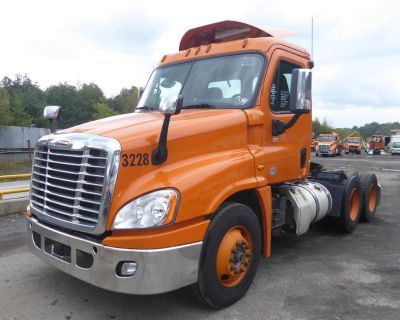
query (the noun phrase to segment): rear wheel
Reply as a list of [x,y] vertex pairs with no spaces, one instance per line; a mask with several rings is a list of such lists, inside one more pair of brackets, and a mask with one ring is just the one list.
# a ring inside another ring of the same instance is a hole
[[361,186],[360,180],[358,176],[351,176],[347,181],[345,186],[344,193],[341,210],[340,219],[340,229],[346,233],[350,233],[354,231],[358,223],[360,218],[362,201]]
[[212,221],[205,238],[200,261],[199,270],[198,283],[193,285],[193,290],[196,296],[204,303],[213,308],[219,309],[230,305],[242,298],[249,288],[255,276],[260,257],[261,247],[261,231],[259,222],[254,212],[247,206],[240,204],[233,203],[225,206],[218,212]]
[[376,174],[362,174],[360,176],[362,195],[362,199],[361,220],[369,223],[375,216],[376,210],[379,203],[380,196],[380,192],[378,184]]

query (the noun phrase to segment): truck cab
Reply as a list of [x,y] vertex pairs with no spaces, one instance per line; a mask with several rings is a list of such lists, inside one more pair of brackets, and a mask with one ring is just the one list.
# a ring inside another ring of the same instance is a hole
[[349,153],[361,154],[362,142],[361,138],[360,137],[352,136],[351,137],[347,137],[344,141],[345,145],[345,150],[346,154]]
[[[80,279],[102,288],[118,292],[134,294],[157,294],[192,285],[196,295],[201,301],[214,308],[222,308],[240,299],[251,285],[261,256],[269,257],[271,253],[272,232],[283,228],[299,235],[307,232],[310,224],[329,215],[339,219],[345,232],[352,232],[362,214],[363,190],[358,177],[348,177],[342,172],[326,172],[310,161],[310,145],[312,128],[310,55],[306,50],[286,42],[259,28],[237,21],[224,21],[188,30],[182,37],[178,52],[164,55],[151,75],[135,112],[87,123],[53,133],[39,140],[34,157],[28,223],[29,244],[33,253],[50,264]],[[375,189],[372,201],[372,216],[379,201],[379,186],[375,178],[371,180]]]
[[332,156],[332,157],[341,155],[343,148],[343,143],[340,138],[340,137],[337,133],[333,132],[328,132],[326,133],[322,133],[318,138],[318,145],[316,149],[316,156]]
[[371,154],[377,155],[384,154],[385,144],[385,137],[381,135],[372,135],[372,136],[368,138],[368,144],[369,146],[368,153]]

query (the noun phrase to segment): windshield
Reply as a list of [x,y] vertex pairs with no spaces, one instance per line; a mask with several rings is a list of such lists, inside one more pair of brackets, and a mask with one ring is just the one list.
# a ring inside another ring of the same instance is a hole
[[318,140],[322,142],[330,142],[335,141],[335,136],[320,136]]
[[360,140],[356,138],[350,138],[346,140],[348,141],[346,142],[351,143],[360,143]]
[[400,142],[394,142],[392,147],[395,148],[400,148]]
[[373,137],[369,140],[372,142],[374,142],[378,143],[383,141],[384,140],[380,137]]
[[158,110],[162,98],[168,97],[180,94],[183,95],[183,108],[247,108],[253,106],[259,90],[263,73],[263,68],[264,60],[263,55],[252,53],[234,55],[210,58],[167,66],[156,69],[151,76],[141,99],[136,109]]

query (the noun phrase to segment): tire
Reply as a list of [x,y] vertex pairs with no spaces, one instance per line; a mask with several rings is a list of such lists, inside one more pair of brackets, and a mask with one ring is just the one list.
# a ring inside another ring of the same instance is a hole
[[358,176],[354,175],[349,177],[345,185],[344,192],[339,220],[339,227],[342,232],[347,233],[352,233],[355,229],[359,221],[361,213],[362,201],[362,192],[360,180]]
[[371,222],[375,216],[377,207],[380,201],[380,190],[378,184],[377,178],[375,174],[361,174],[360,176],[362,195],[361,221],[366,222]]
[[198,282],[192,286],[194,293],[199,300],[208,306],[217,309],[226,307],[236,302],[243,297],[249,288],[255,276],[260,258],[261,248],[261,229],[258,219],[253,211],[248,207],[244,205],[236,203],[230,203],[219,210],[213,219],[206,234],[200,259],[199,267]]

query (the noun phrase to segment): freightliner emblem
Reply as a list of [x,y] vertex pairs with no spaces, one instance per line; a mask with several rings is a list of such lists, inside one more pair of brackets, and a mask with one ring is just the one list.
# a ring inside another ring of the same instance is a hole
[[54,142],[53,141],[54,145],[59,146],[68,147],[72,147],[73,143],[71,141],[67,140],[58,140]]

